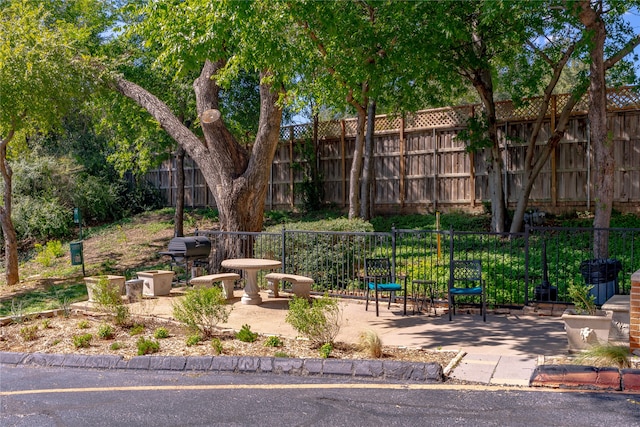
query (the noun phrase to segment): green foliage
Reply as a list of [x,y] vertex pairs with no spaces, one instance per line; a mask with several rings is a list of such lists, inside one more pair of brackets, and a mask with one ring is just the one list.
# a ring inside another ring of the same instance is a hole
[[583,314],[595,315],[596,311],[595,296],[589,293],[593,287],[582,283],[576,283],[574,282],[569,284],[567,290],[569,297],[572,301],[575,307],[576,313]]
[[321,358],[329,358],[330,355],[333,350],[333,345],[330,343],[324,343],[319,349],[319,351]]
[[93,339],[93,335],[89,333],[86,334],[73,336],[73,344],[75,348],[88,348],[90,345],[91,340]]
[[631,367],[629,347],[622,345],[613,345],[606,343],[608,344],[598,344],[591,347],[578,355],[577,360],[579,364],[601,367],[605,367],[616,366],[621,369],[627,368]]
[[145,329],[145,325],[141,324],[134,324],[129,331],[129,335],[131,336],[140,335],[144,333]]
[[123,344],[119,342],[115,342],[110,345],[110,349],[115,351],[121,349],[123,346]]
[[[309,234],[305,233],[295,233],[290,236],[287,244],[289,249],[287,255],[289,262],[301,271],[314,271],[318,273],[314,278],[317,286],[321,288],[325,286],[335,286],[339,278],[346,274],[355,276],[354,267],[354,253],[351,249],[362,244],[364,237],[354,234],[336,240],[333,235],[322,233]],[[288,230],[330,231],[349,232],[356,232],[373,231],[373,227],[368,222],[358,219],[337,218],[306,222],[296,222],[285,225]],[[275,248],[273,256],[277,259],[281,258],[280,248]],[[268,231],[275,232],[281,230],[281,226],[269,227]],[[255,247],[265,247],[260,240],[268,237],[260,237]]]
[[186,345],[190,347],[199,344],[202,340],[203,339],[201,335],[199,334],[193,334],[189,336],[188,336],[186,340]]
[[42,245],[37,243],[34,245],[37,254],[35,258],[35,261],[44,267],[50,267],[54,258],[62,257],[65,254],[61,243],[58,239],[53,241],[49,241],[46,245]]
[[283,346],[283,343],[281,339],[277,336],[269,336],[265,341],[264,346],[267,347],[279,347]]
[[167,329],[163,327],[159,327],[161,328],[157,328],[154,332],[154,338],[159,339],[169,338],[169,333]]
[[49,329],[51,326],[50,319],[43,319],[41,323],[43,329]]
[[493,142],[488,135],[488,122],[486,114],[482,113],[481,117],[469,117],[465,128],[460,130],[455,139],[456,141],[460,141],[466,144],[466,151],[473,152],[492,147]]
[[36,339],[37,339],[37,337],[38,325],[31,325],[29,326],[25,326],[20,329],[19,333],[23,340],[26,341],[32,341]]
[[277,351],[274,353],[274,357],[279,358],[287,358],[291,357],[285,352],[281,351]]
[[317,167],[317,154],[313,143],[311,139],[307,138],[301,143],[294,145],[294,149],[298,160],[291,162],[291,168],[297,173],[302,175],[302,181],[295,184],[294,192],[302,201],[304,210],[311,211],[316,211],[321,207],[324,196],[323,178]]
[[86,320],[81,320],[80,322],[79,320],[77,327],[80,329],[87,329],[90,327],[90,323]]
[[289,311],[286,317],[286,322],[290,324],[295,330],[303,336],[309,339],[313,346],[320,346],[327,343],[333,343],[340,329],[341,324],[342,312],[337,299],[326,295],[315,300],[311,303],[305,298],[300,298],[294,297],[289,304]]
[[137,355],[144,355],[156,353],[159,351],[160,347],[159,342],[140,336],[136,343],[137,347]]
[[241,328],[236,334],[236,339],[237,339],[243,342],[255,342],[258,336],[258,333],[255,333],[250,330],[250,326],[247,324],[243,324]]
[[14,207],[14,222],[17,234],[20,239],[45,239],[51,237],[68,237],[72,228],[72,218],[67,207],[60,205],[56,199],[39,199],[29,196],[25,196],[18,199]]
[[200,331],[204,337],[212,337],[215,333],[215,328],[218,323],[227,321],[231,308],[226,306],[226,301],[219,287],[213,287],[188,290],[183,298],[174,304],[173,311],[174,318],[185,325],[192,330]]
[[211,346],[213,350],[216,355],[219,355],[223,353],[223,346],[221,340],[218,338],[213,338],[211,341]]
[[98,329],[97,334],[99,338],[107,340],[108,339],[112,339],[114,335],[114,330],[112,326],[107,324],[101,324]]

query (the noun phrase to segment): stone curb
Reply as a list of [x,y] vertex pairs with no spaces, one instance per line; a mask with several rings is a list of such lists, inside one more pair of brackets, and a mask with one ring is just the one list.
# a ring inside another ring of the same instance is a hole
[[121,356],[103,355],[89,355],[0,352],[0,364],[11,365],[27,365],[84,368],[180,371],[205,371],[223,373],[266,373],[305,376],[330,376],[400,380],[428,383],[440,383],[444,381],[442,365],[436,363],[419,363],[394,361],[333,359],[307,359],[229,356],[191,356],[187,357],[163,356],[137,356],[125,361]]
[[535,387],[543,387],[577,389],[590,390],[604,390],[634,392],[640,392],[640,369],[633,369],[599,368],[590,366],[570,365],[542,365],[535,368],[531,377],[530,386]]

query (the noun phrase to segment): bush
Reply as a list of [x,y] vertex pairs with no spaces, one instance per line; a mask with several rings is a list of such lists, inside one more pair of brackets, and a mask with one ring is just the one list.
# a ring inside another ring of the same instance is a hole
[[277,336],[269,336],[266,340],[264,344],[264,346],[269,347],[279,347],[283,346],[283,343],[281,339]]
[[220,288],[216,287],[202,288],[189,290],[181,301],[174,304],[173,311],[173,315],[176,320],[183,323],[191,330],[201,332],[204,337],[210,337],[214,335],[216,325],[220,322],[226,322],[228,318],[231,308],[227,307],[225,299]]
[[115,286],[111,284],[106,276],[101,276],[95,286],[94,293],[94,298],[99,309],[112,315],[117,325],[125,325],[129,323],[130,319],[130,315],[129,308],[123,304],[119,286]]
[[113,338],[114,334],[114,330],[111,326],[107,324],[104,324],[99,326],[97,334],[102,339],[109,339]]
[[83,335],[73,336],[73,343],[75,348],[88,348],[93,337],[93,335],[91,334],[85,334]]
[[[296,266],[299,272],[311,271],[316,272],[314,279],[317,288],[331,288],[348,285],[339,281],[343,277],[354,277],[358,274],[354,269],[355,263],[353,247],[359,247],[365,237],[358,235],[343,235],[338,238],[333,234],[325,233],[310,234],[306,233],[295,233],[287,237],[287,262]],[[287,230],[330,231],[343,232],[370,232],[374,229],[369,223],[360,219],[351,219],[340,218],[336,219],[307,222],[290,223],[286,225]],[[282,226],[268,227],[268,232],[280,232]],[[282,255],[277,248],[272,257],[279,260]],[[263,246],[260,239],[269,237],[260,237],[256,243],[256,247]]]
[[20,329],[19,333],[23,340],[26,341],[32,341],[36,339],[37,337],[38,326],[36,325],[32,325],[30,326],[25,326]]
[[342,311],[336,298],[332,298],[326,295],[318,299],[313,300],[312,304],[305,298],[298,298],[294,296],[289,305],[289,311],[286,317],[286,321],[299,333],[310,340],[313,345],[318,347],[328,343],[332,344],[340,329]]
[[144,333],[145,327],[143,324],[136,324],[132,326],[129,332],[129,335],[132,336],[139,335],[143,333]]
[[321,358],[328,358],[333,350],[333,347],[331,343],[325,343],[320,347],[319,351]]
[[255,342],[258,336],[258,334],[250,330],[250,326],[248,324],[244,324],[240,330],[236,333],[236,338],[241,341],[244,342]]
[[69,208],[61,205],[57,199],[39,199],[27,195],[16,199],[15,205],[13,211],[14,225],[19,239],[35,239],[42,240],[53,237],[61,238],[69,236],[72,228],[72,217],[69,212]]
[[162,339],[167,338],[169,337],[169,333],[167,329],[163,327],[159,327],[161,328],[157,328],[154,332],[154,337],[157,339]]
[[221,340],[218,338],[213,338],[211,341],[211,346],[213,350],[216,355],[219,355],[223,353],[223,346]]
[[36,243],[35,248],[37,254],[35,258],[35,261],[44,267],[50,267],[54,258],[58,258],[63,256],[65,252],[62,248],[62,243],[58,240],[52,240],[43,245]]
[[200,334],[195,334],[188,336],[186,340],[186,345],[189,347],[194,346],[198,344],[202,341],[202,338]]
[[146,339],[145,337],[140,337],[137,342],[137,355],[143,355],[155,353],[159,351],[159,343],[150,339]]

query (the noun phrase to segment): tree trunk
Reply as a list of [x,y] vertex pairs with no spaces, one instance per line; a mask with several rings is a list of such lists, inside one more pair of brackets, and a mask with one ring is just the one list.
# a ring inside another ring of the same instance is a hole
[[12,128],[6,137],[0,143],[0,172],[2,175],[4,186],[3,198],[4,206],[0,206],[0,224],[2,228],[4,239],[5,263],[5,274],[7,285],[11,286],[19,283],[18,254],[18,244],[16,232],[11,218],[12,212],[12,171],[6,156],[8,143],[13,137],[15,133]]
[[174,217],[174,237],[180,237],[184,236],[184,207],[185,185],[184,163],[185,151],[179,144],[176,153],[176,169],[177,175],[176,186],[177,190],[176,197],[176,205]]
[[[536,149],[536,144],[542,125],[545,116],[547,112],[547,107],[540,111],[532,132],[529,138],[525,160],[523,179],[510,229],[510,233],[516,233],[521,230],[525,212],[527,207],[530,194],[535,180],[564,135],[567,128],[572,110],[582,96],[584,92],[578,89],[569,99],[563,108],[552,134],[542,148],[538,150],[538,154],[537,158],[535,157]],[[551,95],[551,87],[548,94]],[[544,103],[548,106],[548,100]]]
[[[601,15],[591,8],[590,1],[581,2],[580,20],[591,36],[590,67],[589,104],[588,116],[590,127],[591,144],[593,148],[595,212],[593,225],[595,229],[609,227],[610,223],[613,199],[614,182],[613,182],[615,166],[613,141],[608,135],[607,131],[605,65],[604,60],[604,47],[606,36],[606,28]],[[608,232],[595,230],[593,253],[595,258],[608,258]]]
[[141,87],[122,78],[117,78],[114,83],[117,90],[147,110],[198,165],[209,188],[213,194],[219,211],[221,231],[262,231],[265,200],[267,189],[270,166],[273,160],[278,142],[281,119],[281,110],[276,103],[279,93],[266,84],[260,84],[261,112],[257,135],[250,154],[234,138],[224,124],[217,109],[219,88],[212,77],[224,63],[206,61],[199,76],[193,85],[196,96],[197,109],[204,136],[204,141],[200,140],[196,135],[183,125],[163,102]]
[[[365,133],[366,111],[365,107],[350,99],[350,103],[357,109],[357,122],[355,146],[350,174],[349,191],[349,212],[348,216],[350,219],[357,218],[360,213],[360,179],[362,170]],[[366,85],[363,85],[363,92],[364,98],[363,105],[367,106],[368,100],[366,93]]]
[[370,101],[368,106],[366,132],[364,150],[364,157],[362,178],[361,187],[361,196],[360,217],[365,220],[371,219],[374,206],[373,183],[374,156],[373,149],[374,143],[375,115],[376,105],[375,101]]
[[487,169],[489,180],[489,189],[491,204],[491,232],[504,232],[506,224],[506,209],[504,197],[503,178],[503,162],[497,134],[497,123],[491,73],[489,69],[480,69],[476,71],[473,83],[481,99],[485,109],[487,117],[488,126],[487,131],[492,146],[484,152],[488,155],[487,162]]

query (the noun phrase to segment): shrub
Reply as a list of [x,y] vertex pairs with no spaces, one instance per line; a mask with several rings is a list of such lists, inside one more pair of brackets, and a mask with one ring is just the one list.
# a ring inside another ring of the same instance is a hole
[[159,327],[161,328],[157,328],[154,332],[154,337],[157,339],[162,339],[167,338],[169,337],[169,333],[167,329],[163,327]]
[[264,346],[269,347],[279,347],[283,346],[283,343],[281,339],[277,336],[269,336],[266,340],[264,344]]
[[123,346],[123,344],[119,342],[115,342],[111,344],[110,347],[111,350],[118,350],[122,348]]
[[382,357],[382,343],[379,337],[376,332],[370,330],[361,333],[359,340],[361,348],[372,358],[378,358]]
[[99,309],[113,316],[116,324],[119,325],[125,325],[129,323],[130,319],[130,315],[129,308],[123,304],[119,286],[115,286],[111,284],[106,276],[101,276],[95,286],[94,298]]
[[129,332],[130,336],[140,335],[140,334],[144,333],[145,330],[145,326],[142,324],[137,324],[133,325]]
[[274,357],[279,358],[288,358],[290,357],[286,352],[280,351],[278,351],[274,353]]
[[227,307],[225,299],[220,288],[216,287],[210,288],[202,288],[189,290],[181,301],[174,303],[173,311],[173,315],[176,320],[186,325],[189,329],[201,332],[204,337],[210,337],[214,335],[216,325],[220,322],[226,322],[231,309]]
[[50,267],[54,258],[58,258],[64,255],[64,251],[62,248],[62,243],[58,240],[49,241],[45,246],[37,243],[35,245],[36,254],[35,261],[44,267]]
[[114,330],[111,326],[107,324],[104,324],[99,326],[97,334],[101,339],[109,339],[113,338],[114,334]]
[[628,368],[632,366],[629,358],[630,354],[628,346],[619,346],[608,344],[599,344],[587,349],[578,356],[577,361],[582,364],[586,364],[599,367],[603,367],[616,366],[621,369]]
[[43,329],[47,329],[51,327],[50,320],[51,319],[43,319],[41,323]]
[[79,329],[88,329],[90,326],[89,322],[86,320],[82,320],[80,321],[79,321],[77,326],[78,326]]
[[595,296],[589,293],[592,287],[594,287],[585,284],[572,282],[567,289],[568,294],[574,305],[577,313],[584,314],[595,315],[596,311]]
[[93,335],[88,333],[88,334],[73,336],[73,343],[75,348],[86,348],[90,346],[90,343],[93,337]]
[[322,345],[319,350],[320,356],[323,358],[328,358],[333,350],[333,347],[331,343],[326,343]]
[[137,347],[137,355],[143,355],[155,353],[159,351],[159,343],[150,339],[146,339],[145,337],[140,337],[136,343]]
[[197,334],[193,334],[193,335],[188,336],[186,340],[186,345],[190,347],[196,345],[202,341],[202,339],[201,335]]
[[20,329],[19,333],[21,337],[22,337],[24,341],[32,341],[36,339],[37,338],[37,334],[38,326],[36,325],[32,325],[30,326],[25,326]]
[[318,299],[314,299],[312,304],[305,298],[298,298],[294,296],[289,305],[289,311],[286,317],[286,321],[299,333],[310,340],[313,345],[318,346],[328,343],[333,343],[340,329],[342,311],[336,298],[332,298],[326,295]]
[[244,324],[240,330],[236,333],[236,338],[241,341],[244,342],[253,342],[257,340],[258,334],[250,330],[250,326],[248,324]]
[[218,355],[222,354],[223,352],[223,346],[221,340],[218,338],[213,338],[211,341],[211,345],[215,354]]

